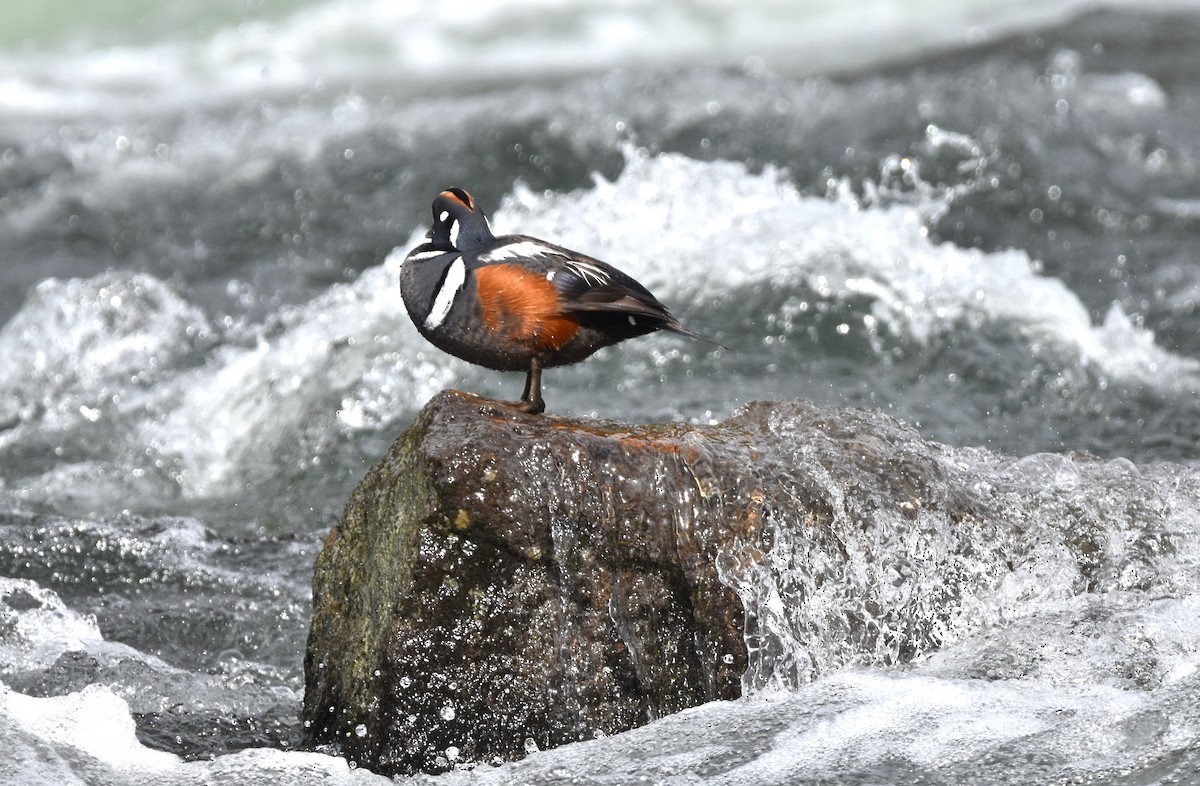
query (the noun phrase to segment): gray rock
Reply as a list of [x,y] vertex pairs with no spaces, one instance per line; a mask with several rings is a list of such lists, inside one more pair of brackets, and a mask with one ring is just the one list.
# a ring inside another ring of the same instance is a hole
[[[620,732],[701,702],[738,697],[747,667],[746,612],[738,595],[718,573],[770,548],[765,527],[780,499],[804,511],[816,533],[832,515],[825,496],[777,455],[772,423],[818,429],[835,421],[831,412],[803,402],[752,406],[719,426],[621,424],[515,414],[449,391],[431,400],[409,430],[354,491],[341,523],[330,533],[314,570],[314,615],[306,657],[305,727],[312,744],[336,744],[350,760],[383,772],[438,770],[458,760],[488,761],[521,757],[529,750]],[[896,440],[923,445],[916,434],[882,415],[859,414],[871,421],[846,434],[881,505],[919,507],[937,470],[898,451]],[[788,433],[785,440],[808,440],[805,434]]]

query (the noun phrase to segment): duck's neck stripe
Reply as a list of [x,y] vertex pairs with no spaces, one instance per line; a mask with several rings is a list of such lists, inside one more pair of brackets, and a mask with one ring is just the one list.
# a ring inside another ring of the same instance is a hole
[[448,269],[440,289],[437,294],[432,307],[424,322],[425,328],[431,330],[438,328],[446,318],[453,304],[455,297],[464,284],[466,275],[465,263],[461,257],[457,257]]

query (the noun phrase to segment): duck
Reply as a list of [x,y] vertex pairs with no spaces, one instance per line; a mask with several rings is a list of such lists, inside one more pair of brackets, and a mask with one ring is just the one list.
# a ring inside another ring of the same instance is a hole
[[400,292],[408,314],[420,334],[439,349],[468,362],[499,371],[526,371],[525,385],[520,400],[495,402],[524,413],[543,413],[542,369],[578,363],[602,348],[661,330],[716,344],[711,340],[684,327],[645,286],[611,265],[586,255],[528,235],[495,236],[484,211],[467,191],[454,186],[443,191],[432,201],[432,226],[423,243],[409,251],[401,267]]

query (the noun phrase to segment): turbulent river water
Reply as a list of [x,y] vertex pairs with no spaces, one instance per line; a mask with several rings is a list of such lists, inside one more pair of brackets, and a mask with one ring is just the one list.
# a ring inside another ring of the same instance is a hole
[[[0,779],[18,783],[352,783],[375,779],[325,751],[297,751],[312,561],[353,486],[432,394],[447,386],[513,399],[522,377],[470,367],[426,345],[404,315],[396,286],[401,258],[427,231],[431,197],[452,184],[472,191],[499,231],[537,235],[609,261],[643,281],[687,325],[731,349],[660,335],[629,342],[543,380],[551,412],[632,420],[717,421],[751,400],[792,398],[881,409],[949,447],[961,467],[1028,478],[1030,497],[1012,500],[1044,547],[1021,549],[1020,565],[997,560],[968,625],[905,667],[848,656],[814,678],[758,684],[746,699],[696,708],[624,735],[534,754],[521,763],[413,778],[421,783],[1183,783],[1200,779],[1200,516],[1200,47],[1200,4],[874,0],[852,6],[829,2],[506,0],[485,4],[275,0],[167,4],[111,1],[0,8],[0,740]],[[1116,525],[1094,535],[1112,555],[1165,537],[1172,545],[1097,583],[1080,583],[1054,539],[1063,511],[1133,505],[1147,510],[1140,535]],[[776,648],[836,646],[779,635]],[[1021,459],[998,470],[978,447]],[[1096,455],[1103,470],[1082,470],[1072,452]],[[914,592],[932,591],[943,577],[920,574]],[[1033,498],[1060,491],[1066,509]]]

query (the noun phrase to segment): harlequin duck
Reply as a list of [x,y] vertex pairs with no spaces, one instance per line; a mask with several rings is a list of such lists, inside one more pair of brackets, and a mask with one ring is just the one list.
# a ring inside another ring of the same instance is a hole
[[495,236],[487,219],[470,194],[457,187],[439,194],[432,204],[433,226],[426,242],[410,251],[403,264],[400,279],[401,293],[408,312],[420,333],[438,348],[470,362],[497,370],[528,372],[521,401],[501,403],[529,413],[541,413],[545,407],[541,394],[541,369],[579,362],[605,346],[662,329],[706,341],[703,337],[683,327],[643,285],[606,263],[550,243],[523,235]]

